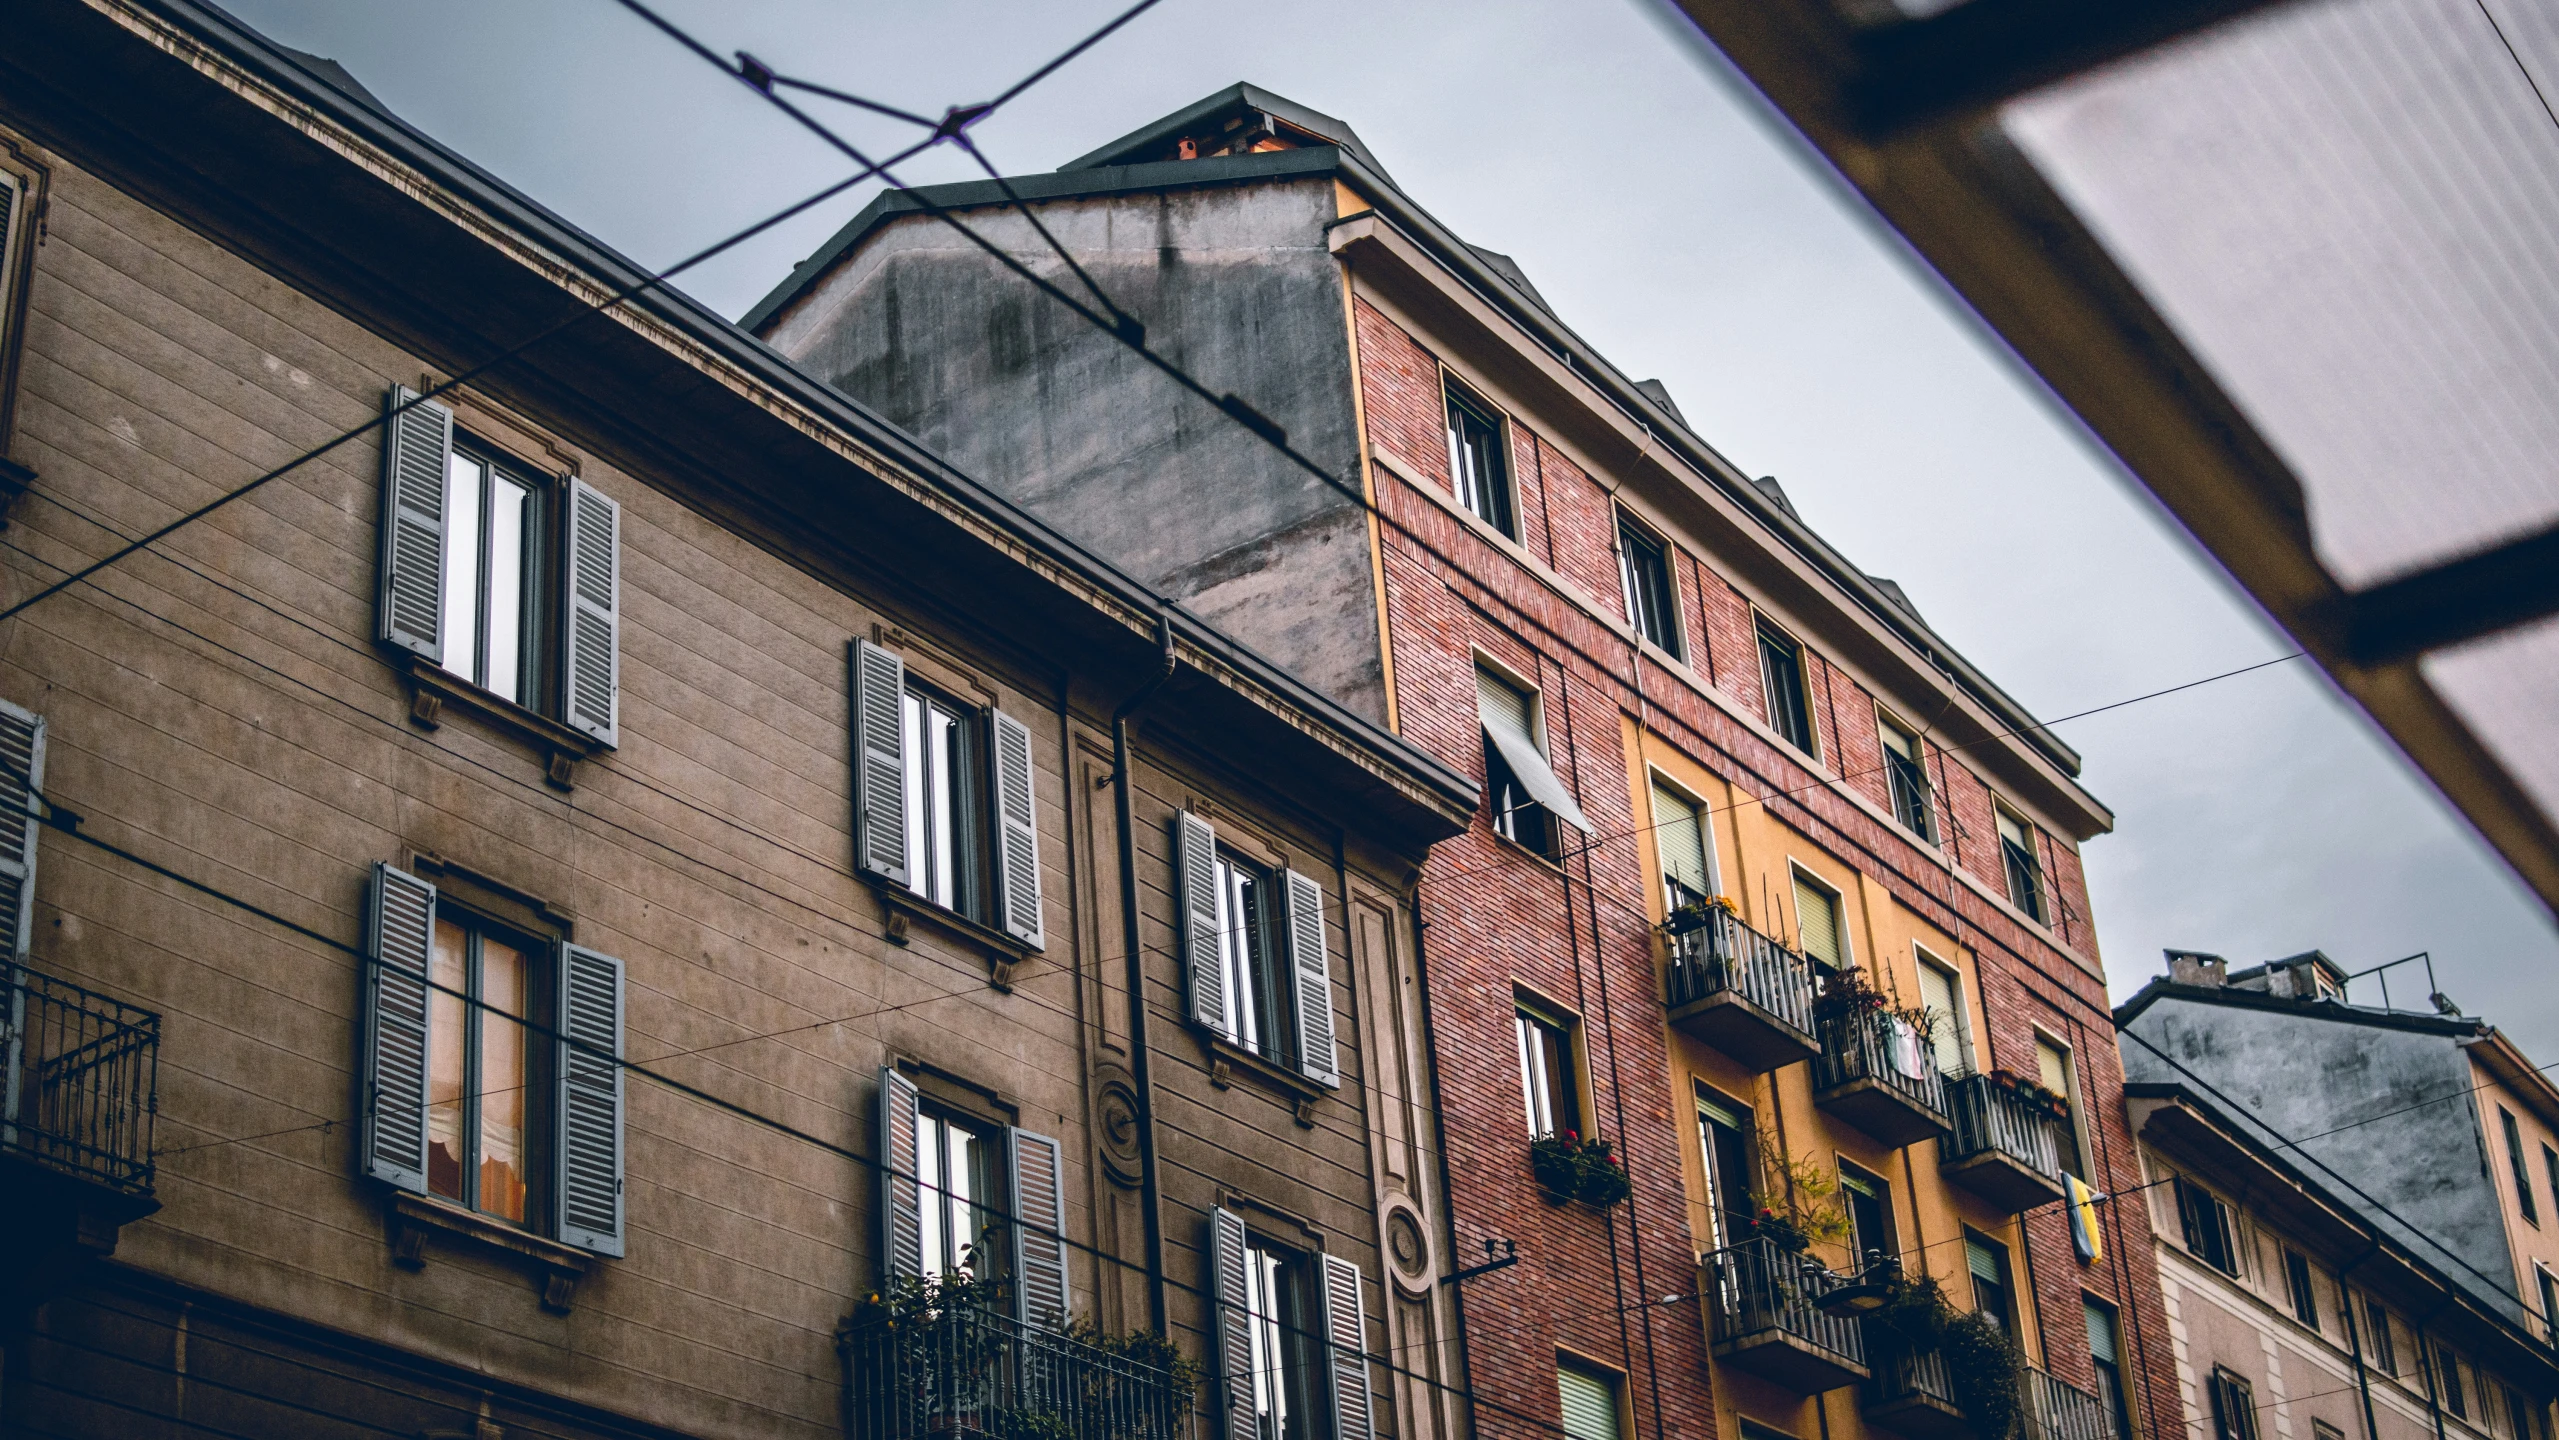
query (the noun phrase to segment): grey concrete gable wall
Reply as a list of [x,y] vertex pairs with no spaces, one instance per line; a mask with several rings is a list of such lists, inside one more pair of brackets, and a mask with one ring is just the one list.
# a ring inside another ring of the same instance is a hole
[[[2129,1027],[2221,1091],[2268,1144],[2297,1139],[2302,1149],[2277,1152],[2509,1318],[2523,1323],[2501,1205],[2488,1175],[2470,1062],[2455,1038],[2321,1018],[2318,1007],[2278,1010],[2163,998],[2148,1006]],[[2194,1085],[2194,1081],[2129,1039],[2121,1046],[2127,1081]],[[2363,1206],[2335,1177],[2340,1175],[2393,1211],[2399,1220]],[[2488,1279],[2453,1262],[2437,1240]]]
[[[813,373],[868,404],[1040,518],[1167,593],[1358,713],[1384,720],[1384,681],[1366,526],[1361,508],[1004,267],[939,219],[915,214],[885,223],[775,322],[769,342]],[[1147,325],[1149,344],[1220,392],[1232,391],[1282,424],[1299,449],[1347,480],[1359,476],[1343,283],[1322,235],[1336,208],[1328,178],[1046,202],[1040,218],[1113,299]],[[971,211],[968,224],[1069,291],[1082,288],[1018,213]]]

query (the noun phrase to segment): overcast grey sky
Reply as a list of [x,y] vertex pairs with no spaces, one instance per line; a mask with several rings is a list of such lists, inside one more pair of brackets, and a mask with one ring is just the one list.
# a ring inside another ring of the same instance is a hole
[[[2058,406],[1710,60],[1681,22],[1639,0],[1309,0],[1276,12],[1167,0],[973,132],[1007,172],[1041,171],[1242,79],[1346,120],[1417,201],[1473,242],[1514,256],[1567,321],[1632,375],[1662,377],[1696,430],[1751,473],[1778,475],[1806,519],[1867,570],[1900,581],[1934,627],[2039,715],[2066,715],[2284,654],[2285,641]],[[2216,951],[2243,965],[2317,946],[2353,969],[2429,949],[2446,992],[2545,1060],[2559,1060],[2559,935],[2495,857],[2304,660],[2062,725],[2119,828],[2085,847],[2099,937],[2119,999],[2160,971],[2163,945]],[[665,265],[842,175],[844,162],[781,115],[606,0],[390,4],[359,0],[231,0],[236,14],[287,44],[338,60],[403,117],[644,264]],[[926,113],[989,97],[1111,14],[1124,0],[959,0],[903,7],[821,0],[726,5],[667,0],[664,11],[722,53],[745,48],[780,70]],[[688,275],[682,286],[725,314],[738,315],[868,198],[867,186]],[[908,180],[960,179],[962,157],[937,152],[915,163]],[[895,125],[843,112],[846,131],[863,142],[903,140]]]

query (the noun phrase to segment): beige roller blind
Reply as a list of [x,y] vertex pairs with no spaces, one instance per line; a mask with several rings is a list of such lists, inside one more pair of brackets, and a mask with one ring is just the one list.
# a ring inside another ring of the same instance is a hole
[[1712,895],[1704,829],[1700,807],[1678,793],[1656,784],[1651,799],[1656,844],[1664,877],[1698,896]]
[[1969,1068],[1964,1061],[1960,1024],[1961,1010],[1956,976],[1923,959],[1917,968],[1922,1006],[1933,1014],[1930,1044],[1937,1068],[1944,1074],[1962,1074]]
[[1618,1411],[1613,1387],[1606,1380],[1574,1368],[1559,1367],[1558,1375],[1562,1429],[1573,1440],[1619,1440]]
[[1804,955],[1833,968],[1842,968],[1845,964],[1837,899],[1798,876],[1794,882],[1799,943]]

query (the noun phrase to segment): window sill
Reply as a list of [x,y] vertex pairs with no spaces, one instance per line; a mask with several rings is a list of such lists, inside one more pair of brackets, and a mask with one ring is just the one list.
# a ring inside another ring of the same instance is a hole
[[428,1238],[495,1256],[526,1270],[539,1286],[541,1307],[552,1314],[570,1314],[575,1288],[594,1263],[595,1255],[440,1200],[397,1190],[390,1195],[386,1218],[394,1262],[409,1270],[423,1269]]
[[599,756],[608,747],[581,732],[488,691],[416,656],[405,656],[401,662],[411,693],[410,721],[424,729],[439,729],[448,708],[467,713],[493,728],[530,746],[544,758],[545,782],[563,791],[574,788],[574,762]]
[[1204,1037],[1210,1060],[1210,1081],[1219,1089],[1231,1088],[1238,1072],[1249,1075],[1293,1107],[1295,1122],[1302,1128],[1314,1127],[1314,1104],[1328,1093],[1325,1086],[1211,1031]]
[[865,870],[860,877],[873,888],[882,906],[884,939],[903,947],[911,942],[913,925],[917,921],[985,952],[990,968],[990,986],[1009,994],[1020,967],[1043,953],[1042,949],[917,895],[894,881]]

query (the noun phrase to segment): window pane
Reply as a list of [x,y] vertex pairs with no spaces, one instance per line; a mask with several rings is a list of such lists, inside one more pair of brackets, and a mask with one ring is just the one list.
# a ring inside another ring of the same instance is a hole
[[468,1045],[468,1006],[457,992],[468,992],[468,934],[452,921],[437,919],[430,969],[431,988],[428,997],[429,1073],[428,1102],[428,1180],[431,1193],[459,1201],[465,1201],[465,1098]]
[[527,697],[522,672],[525,653],[526,591],[528,580],[527,533],[532,494],[525,486],[499,475],[490,487],[487,663],[482,683],[495,694],[522,703]]
[[928,770],[926,783],[932,802],[929,847],[925,860],[930,870],[928,894],[938,902],[956,907],[956,879],[961,808],[956,782],[959,771],[955,752],[959,743],[958,720],[940,706],[928,704],[923,707]]
[[925,859],[928,843],[930,793],[926,778],[928,768],[925,743],[924,717],[925,701],[911,691],[902,696],[902,736],[908,868],[908,887],[916,893],[931,897],[930,868]]
[[953,1251],[946,1222],[948,1182],[944,1151],[946,1124],[933,1116],[920,1117],[917,1129],[917,1159],[922,1265],[927,1278],[938,1276],[953,1268]]
[[977,1202],[981,1197],[975,1186],[983,1145],[977,1136],[960,1126],[945,1123],[936,1127],[942,1132],[947,1189],[942,1199],[942,1225],[949,1239],[949,1258],[953,1268],[976,1271],[976,1248],[981,1239]]
[[526,959],[518,949],[484,936],[481,946],[480,996],[487,1008],[482,1010],[479,1064],[478,1209],[518,1222],[525,1218],[527,1164],[524,1152],[527,1071],[525,1032],[517,1019],[524,1014],[526,991]]
[[1294,1440],[1301,1419],[1292,1413],[1292,1345],[1287,1330],[1291,1322],[1286,1265],[1281,1255],[1255,1244],[1246,1249],[1246,1288],[1245,1301],[1257,1436],[1262,1440]]
[[442,624],[444,669],[478,682],[481,673],[478,662],[482,483],[485,470],[478,460],[457,451],[450,456],[447,489],[447,538]]
[[1260,943],[1254,875],[1222,854],[1216,863],[1219,880],[1218,917],[1221,956],[1226,976],[1227,1029],[1239,1045],[1267,1054],[1270,1040],[1264,1023],[1267,1012],[1266,980],[1258,960]]

